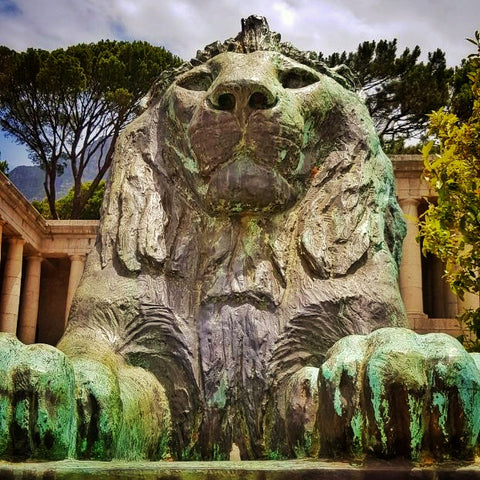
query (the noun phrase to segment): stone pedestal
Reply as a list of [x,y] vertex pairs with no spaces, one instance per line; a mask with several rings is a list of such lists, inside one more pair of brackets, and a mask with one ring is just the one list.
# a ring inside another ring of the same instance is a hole
[[10,238],[8,242],[8,249],[6,254],[6,258],[2,289],[0,300],[0,331],[16,334],[20,296],[22,272],[22,262],[23,248],[25,241],[20,238]]
[[0,467],[0,478],[28,478],[32,480],[42,480],[46,478],[67,479],[100,479],[130,480],[134,478],[145,480],[172,479],[181,480],[235,480],[239,479],[250,480],[356,480],[360,479],[377,480],[400,480],[411,479],[434,480],[440,479],[461,480],[480,480],[480,462],[447,462],[437,465],[424,465],[403,460],[380,461],[372,459],[362,462],[335,461],[322,459],[299,459],[295,460],[276,460],[229,462],[202,461],[174,462],[167,461],[153,462],[138,461],[134,462],[110,462],[67,460],[59,462],[37,462],[19,463],[1,462]]
[[2,242],[3,226],[4,226],[6,222],[0,219],[0,259],[1,261],[1,256]]
[[24,286],[22,292],[19,318],[18,337],[23,343],[28,344],[35,343],[39,299],[41,271],[41,263],[43,259],[41,255],[37,254],[26,257],[26,265]]

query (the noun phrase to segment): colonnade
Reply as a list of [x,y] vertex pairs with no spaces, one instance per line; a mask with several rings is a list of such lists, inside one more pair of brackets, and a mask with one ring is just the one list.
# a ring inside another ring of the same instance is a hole
[[[410,324],[410,328],[421,329],[421,325],[426,324],[428,316],[423,301],[424,297],[425,279],[422,273],[422,254],[420,244],[417,240],[419,232],[418,221],[421,198],[408,197],[399,199],[399,203],[405,216],[407,227],[407,233],[403,244],[402,261],[399,278],[400,289]],[[448,319],[453,319],[465,309],[479,307],[479,296],[467,293],[462,301],[453,294],[443,278],[443,267],[440,261],[436,260],[430,264],[432,284],[427,286],[435,294],[434,298],[437,313],[430,316]]]
[[[3,246],[6,251],[2,250],[2,233],[5,222],[0,221],[0,259],[4,258],[4,265],[0,298],[0,331],[16,334],[21,341],[27,344],[35,343],[41,282],[41,266],[46,257],[39,252],[25,254],[24,250],[25,240],[20,236],[3,237]],[[73,296],[82,275],[85,261],[85,255],[76,255],[70,255],[70,272],[65,313],[65,320],[68,316]]]
[[0,330],[16,334],[24,343],[33,343],[38,339],[47,343],[55,343],[63,332],[73,296],[81,277],[86,256],[93,246],[98,232],[98,221],[90,220],[46,220],[39,213],[7,177],[0,172]]

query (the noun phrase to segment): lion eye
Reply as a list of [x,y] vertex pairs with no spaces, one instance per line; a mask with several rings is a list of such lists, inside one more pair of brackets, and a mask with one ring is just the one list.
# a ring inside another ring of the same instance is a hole
[[177,85],[188,90],[197,91],[207,91],[210,87],[212,83],[212,78],[210,74],[206,72],[195,72],[178,81]]
[[319,78],[312,72],[306,70],[295,68],[296,69],[291,69],[284,72],[280,75],[280,82],[284,88],[293,89],[297,89],[305,87],[319,81]]

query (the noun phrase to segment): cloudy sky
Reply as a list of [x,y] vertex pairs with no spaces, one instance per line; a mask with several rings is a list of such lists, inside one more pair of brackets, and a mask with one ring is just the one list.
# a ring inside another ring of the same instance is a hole
[[[240,19],[251,14],[265,15],[272,30],[280,32],[283,40],[290,41],[299,48],[329,53],[355,50],[358,44],[366,40],[398,38],[399,48],[420,46],[424,55],[438,48],[446,52],[448,65],[455,66],[472,51],[472,46],[464,39],[480,29],[480,0],[240,0],[0,0],[0,44],[20,51],[30,47],[41,48],[49,50],[82,42],[96,42],[102,39],[145,40],[156,45],[161,45],[185,59],[191,58],[199,48],[217,39],[222,40],[236,35],[240,29]],[[20,164],[28,164],[24,150],[14,145],[0,134],[0,151],[11,167]]]

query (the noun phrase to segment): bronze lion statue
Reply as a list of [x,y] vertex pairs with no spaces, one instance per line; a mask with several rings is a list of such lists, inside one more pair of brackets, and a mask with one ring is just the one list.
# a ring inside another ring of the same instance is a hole
[[[8,399],[24,391],[26,398],[37,398],[38,427],[18,421],[16,400],[9,402],[2,456],[18,458],[27,447],[29,457],[137,458],[226,459],[234,443],[244,458],[292,457],[301,453],[312,454],[318,433],[318,373],[328,351],[339,339],[354,334],[367,334],[383,326],[405,326],[406,319],[396,280],[405,225],[395,196],[391,163],[382,151],[369,115],[347,71],[327,68],[313,52],[300,52],[271,32],[264,18],[250,17],[242,22],[242,32],[234,39],[209,45],[196,59],[162,75],[145,100],[143,113],[128,126],[115,148],[115,158],[103,207],[98,243],[89,258],[72,307],[67,329],[58,347],[31,346],[28,354],[9,336],[3,342],[26,358],[10,366]],[[49,385],[42,372],[54,369],[56,378],[64,378],[63,387]],[[22,385],[10,380],[20,370]]]

